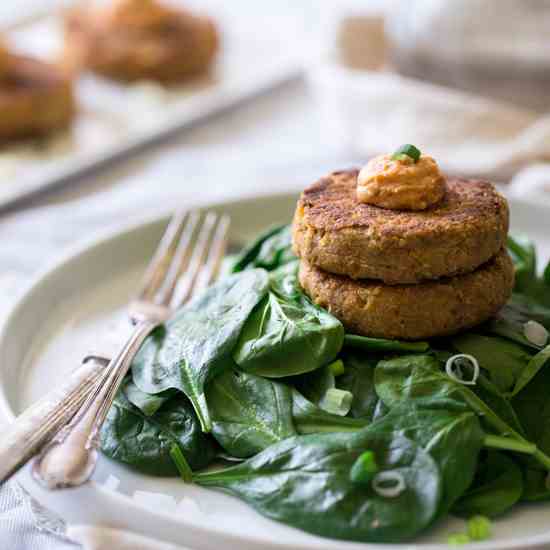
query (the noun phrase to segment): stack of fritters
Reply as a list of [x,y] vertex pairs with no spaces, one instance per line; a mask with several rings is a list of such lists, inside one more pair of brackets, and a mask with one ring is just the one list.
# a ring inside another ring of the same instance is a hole
[[295,253],[301,258],[300,282],[311,299],[337,316],[349,331],[368,336],[414,340],[451,334],[475,325],[489,318],[503,306],[511,294],[514,280],[514,267],[505,249],[509,220],[508,204],[489,182],[448,177],[446,195],[436,206],[424,211],[395,211],[358,202],[356,196],[357,169],[332,173],[304,191],[298,203],[293,226],[293,244]]

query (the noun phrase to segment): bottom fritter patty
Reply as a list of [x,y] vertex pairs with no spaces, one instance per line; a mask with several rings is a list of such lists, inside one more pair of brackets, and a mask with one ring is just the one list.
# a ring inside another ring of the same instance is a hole
[[413,285],[386,285],[377,281],[357,280],[325,272],[303,260],[300,264],[300,284],[313,301],[339,318],[349,332],[367,336],[409,340],[422,339],[452,334],[476,325],[486,320],[498,311],[510,297],[514,282],[514,267],[506,251],[502,249],[494,258],[471,273]]

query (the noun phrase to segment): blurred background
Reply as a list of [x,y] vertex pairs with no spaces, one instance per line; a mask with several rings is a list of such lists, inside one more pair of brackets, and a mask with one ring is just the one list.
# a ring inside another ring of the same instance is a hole
[[[537,194],[545,185],[545,163],[550,156],[550,126],[545,114],[550,104],[547,88],[550,58],[550,2],[544,0],[369,0],[266,1],[170,0],[170,4],[210,14],[223,35],[214,88],[229,82],[233,88],[250,86],[258,79],[257,99],[243,98],[239,107],[214,120],[202,120],[164,142],[187,150],[189,143],[204,151],[206,147],[241,147],[241,169],[275,163],[300,165],[330,159],[329,163],[362,161],[372,155],[394,149],[400,143],[411,142],[433,155],[449,172],[513,183],[512,192],[519,177],[523,194]],[[145,122],[161,120],[173,98],[153,82],[138,82],[126,87],[92,78],[85,71],[75,78],[76,98],[80,108],[69,137],[55,137],[37,147],[7,144],[0,147],[0,178],[8,195],[13,192],[15,178],[34,191],[49,169],[54,180],[61,162],[73,166],[67,172],[73,175],[85,156],[101,156],[132,139]],[[62,10],[76,2],[53,0],[23,0],[0,5],[0,19],[9,46],[56,63],[70,44],[63,44]],[[188,83],[177,99],[190,103],[205,91]],[[263,71],[275,70],[277,64],[281,86],[263,85]],[[109,4],[108,0],[97,0],[84,5]],[[153,148],[138,156],[143,160],[148,157]],[[204,113],[217,111],[211,106]]]

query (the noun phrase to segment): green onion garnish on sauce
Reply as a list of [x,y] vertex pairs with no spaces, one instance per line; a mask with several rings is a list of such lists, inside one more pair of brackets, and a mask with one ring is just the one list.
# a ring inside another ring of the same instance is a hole
[[394,153],[391,158],[393,160],[404,160],[408,157],[414,161],[414,163],[418,162],[421,155],[421,151],[418,148],[411,144],[405,144],[398,148]]
[[365,451],[355,461],[350,471],[350,477],[351,481],[364,484],[370,483],[374,476],[379,470],[373,451]]

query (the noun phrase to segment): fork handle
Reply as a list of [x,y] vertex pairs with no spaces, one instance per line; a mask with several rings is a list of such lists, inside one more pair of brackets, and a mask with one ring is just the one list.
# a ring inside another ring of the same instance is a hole
[[79,409],[69,424],[62,428],[44,449],[33,465],[33,475],[40,484],[51,490],[78,486],[88,481],[94,472],[98,457],[100,429],[124,378],[135,356],[146,338],[159,324],[159,322],[146,321],[138,323],[129,339],[106,369],[105,375],[99,382],[96,390]]
[[42,445],[62,426],[66,424],[84,402],[97,383],[108,362],[93,357],[94,360],[85,361],[69,378],[62,386],[50,392],[19,415],[3,432],[0,441],[0,483],[7,479],[36,454]]

